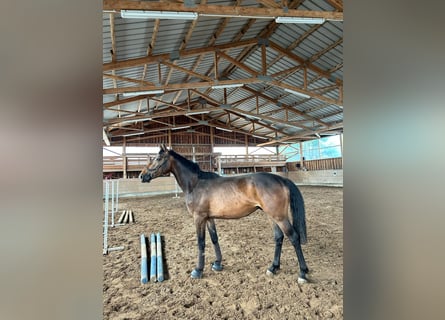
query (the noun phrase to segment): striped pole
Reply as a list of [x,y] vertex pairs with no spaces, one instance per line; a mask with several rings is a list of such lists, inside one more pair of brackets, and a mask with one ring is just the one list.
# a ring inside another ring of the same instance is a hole
[[161,234],[159,233],[157,233],[157,280],[158,282],[162,282],[164,279],[162,259],[162,251]]
[[129,210],[126,210],[126,211],[123,221],[124,224],[127,224],[129,219]]
[[151,247],[150,245],[151,257],[150,277],[150,281],[155,282],[156,282],[156,242],[156,238],[154,233],[152,233],[150,237]]
[[118,220],[119,225],[120,224],[123,223],[124,218],[126,213],[126,209],[125,211],[124,209],[121,215]]
[[134,222],[134,218],[132,210],[130,210],[129,217],[129,222],[132,223]]
[[148,282],[148,274],[147,255],[147,250],[145,236],[144,234],[141,234],[140,238],[141,242],[141,283],[144,284]]

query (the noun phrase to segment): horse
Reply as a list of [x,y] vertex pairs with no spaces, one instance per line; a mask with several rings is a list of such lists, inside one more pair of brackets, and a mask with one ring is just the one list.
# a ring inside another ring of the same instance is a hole
[[[214,247],[216,259],[210,266],[213,271],[223,271],[221,250],[219,245],[215,219],[238,219],[247,216],[258,209],[262,210],[270,217],[273,222],[275,249],[272,265],[266,271],[268,275],[274,275],[280,268],[280,259],[284,234],[288,237],[294,247],[298,260],[300,270],[297,283],[304,283],[308,282],[306,275],[309,271],[302,252],[301,244],[305,244],[307,240],[304,201],[301,193],[297,187],[291,180],[274,174],[262,172],[237,176],[223,177],[215,173],[202,171],[197,164],[189,160],[162,144],[156,157],[141,172],[139,177],[143,183],[147,183],[156,178],[172,172],[185,195],[186,206],[194,221],[197,236],[198,256],[196,267],[191,273],[191,277],[195,279],[202,278],[205,261],[205,244],[206,226]],[[292,224],[289,218],[289,206],[291,214]]]

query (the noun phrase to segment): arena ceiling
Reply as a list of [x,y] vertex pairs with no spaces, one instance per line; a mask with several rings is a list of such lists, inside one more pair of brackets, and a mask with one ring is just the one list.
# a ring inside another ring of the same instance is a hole
[[[219,141],[226,144],[273,145],[297,142],[341,133],[343,129],[343,0],[241,0],[233,1],[203,0],[125,1],[103,0],[103,113],[104,145],[146,145],[188,135],[211,137],[212,141]],[[304,17],[323,18],[319,23],[281,23],[276,17]],[[121,18],[122,11],[130,14],[134,11],[157,11],[151,18]],[[185,13],[192,16],[192,20],[165,18],[159,11],[175,15]]]

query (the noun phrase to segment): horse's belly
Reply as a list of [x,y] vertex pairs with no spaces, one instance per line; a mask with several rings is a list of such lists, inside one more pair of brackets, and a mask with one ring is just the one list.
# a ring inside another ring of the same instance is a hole
[[253,191],[253,187],[249,181],[242,181],[235,183],[230,180],[222,180],[216,185],[210,185],[206,184],[200,185],[193,199],[194,204],[198,211],[206,211],[209,217],[214,218],[235,219],[244,217],[255,211],[258,207],[262,207]]
[[210,217],[216,218],[235,219],[239,218],[244,217],[257,210],[258,206],[253,203],[240,203],[236,201],[226,202],[215,201],[215,202],[210,203],[209,213]]

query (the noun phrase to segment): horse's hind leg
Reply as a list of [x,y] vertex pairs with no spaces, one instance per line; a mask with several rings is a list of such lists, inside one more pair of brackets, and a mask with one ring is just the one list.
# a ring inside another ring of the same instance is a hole
[[284,235],[282,231],[278,225],[276,224],[275,223],[273,227],[274,231],[275,246],[274,259],[272,264],[267,270],[267,274],[270,275],[276,274],[277,270],[279,270],[280,266],[280,258],[282,249],[282,245],[284,237]]
[[222,271],[223,267],[222,266],[222,256],[218,240],[218,237],[215,224],[214,219],[209,219],[207,222],[207,228],[212,242],[214,247],[216,259],[215,260],[212,264],[212,270],[217,271]]
[[299,236],[287,218],[281,222],[277,222],[279,226],[287,237],[288,237],[295,249],[299,264],[300,270],[298,281],[299,283],[303,283],[307,282],[306,274],[309,270],[306,264],[301,247]]

